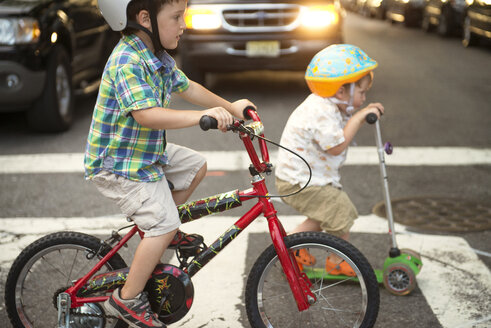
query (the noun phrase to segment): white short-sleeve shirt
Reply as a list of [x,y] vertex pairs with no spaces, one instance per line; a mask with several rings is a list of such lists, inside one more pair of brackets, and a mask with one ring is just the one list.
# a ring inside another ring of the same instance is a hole
[[[343,129],[347,122],[349,117],[341,113],[336,104],[325,98],[312,94],[291,113],[281,138],[281,145],[296,152],[308,162],[312,170],[312,178],[309,185],[316,186],[321,186],[329,184],[341,188],[339,170],[346,159],[347,149],[337,156],[328,155],[327,150],[340,144],[345,141]],[[280,148],[275,171],[277,177],[292,184],[304,185],[307,181],[309,176],[309,170],[303,161],[295,155]]]

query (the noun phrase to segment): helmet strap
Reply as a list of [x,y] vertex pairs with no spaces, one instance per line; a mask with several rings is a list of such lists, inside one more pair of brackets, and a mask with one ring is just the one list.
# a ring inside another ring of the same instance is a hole
[[127,27],[128,27],[140,30],[146,33],[151,38],[154,49],[155,56],[158,56],[164,49],[160,41],[160,38],[156,14],[158,9],[155,1],[148,1],[148,6],[152,28],[152,31],[137,23],[132,21],[127,21]]
[[160,38],[158,25],[157,18],[157,12],[158,10],[157,5],[157,1],[150,0],[150,15],[153,33],[152,40],[154,47],[154,52],[157,57],[164,49],[161,43]]
[[353,82],[351,83],[350,84],[350,96],[349,101],[347,101],[339,100],[338,98],[334,97],[329,97],[328,99],[332,101],[332,102],[336,104],[340,104],[347,105],[346,110],[347,115],[350,116],[352,115],[354,111],[354,107],[353,105],[354,99],[355,83]]

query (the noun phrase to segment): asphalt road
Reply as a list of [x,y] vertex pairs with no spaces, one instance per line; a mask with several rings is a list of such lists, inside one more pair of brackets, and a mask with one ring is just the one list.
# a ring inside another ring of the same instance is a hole
[[[345,41],[359,46],[379,62],[373,87],[368,96],[368,102],[382,102],[387,110],[382,122],[383,137],[390,140],[396,147],[473,147],[481,149],[491,149],[491,70],[491,49],[485,46],[465,50],[457,39],[444,39],[421,31],[349,14],[345,23]],[[2,218],[29,217],[95,217],[117,214],[118,209],[99,196],[91,184],[84,182],[82,173],[63,174],[0,174],[0,205]],[[301,72],[258,72],[227,74],[213,74],[208,77],[207,84],[211,90],[230,100],[249,97],[257,106],[266,128],[265,134],[272,140],[278,140],[290,112],[309,94]],[[388,168],[392,199],[398,199],[425,196],[466,199],[491,208],[491,167],[487,165],[454,166],[450,164],[443,166],[400,166]],[[0,155],[54,153],[83,153],[95,96],[77,99],[77,121],[70,131],[54,135],[32,133],[28,130],[20,114],[0,115]],[[418,288],[407,298],[393,297],[381,288],[382,302],[377,327],[392,327],[403,324],[410,327],[441,327],[440,323],[422,292]],[[369,215],[374,205],[382,200],[378,166],[353,165],[342,169],[342,183],[362,215]],[[236,135],[201,131],[197,128],[169,132],[169,140],[202,151],[227,150],[241,150],[241,144]],[[247,188],[249,181],[248,173],[235,171],[206,178],[192,198],[198,198],[237,188]],[[376,267],[386,255],[387,236],[359,233],[353,235],[352,242],[363,251]],[[491,254],[490,230],[462,233],[430,232],[437,235],[450,235],[462,238],[473,248]],[[266,247],[266,242],[248,242],[246,267],[250,267],[260,251]],[[373,128],[366,126],[357,134],[356,143],[361,146],[373,146]],[[491,316],[491,306],[488,299],[480,308],[482,314],[474,319],[481,320]],[[282,204],[277,204],[278,211],[284,215],[296,215],[294,211]],[[0,326],[7,322],[3,303],[0,303]],[[187,107],[177,96],[173,103],[177,109]],[[480,255],[480,259],[489,269],[491,261],[487,255]],[[6,267],[0,271],[2,295]],[[248,326],[242,309],[238,306],[242,314],[240,321],[244,327]],[[234,215],[240,212],[235,210],[227,214]],[[206,327],[220,327],[211,323]],[[254,240],[267,240],[262,237]]]

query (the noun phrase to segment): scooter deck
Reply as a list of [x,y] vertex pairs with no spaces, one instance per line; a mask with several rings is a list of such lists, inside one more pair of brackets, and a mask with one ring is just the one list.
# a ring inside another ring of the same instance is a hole
[[[309,279],[313,279],[336,280],[338,281],[343,280],[351,280],[355,282],[359,281],[357,277],[353,277],[344,275],[335,275],[329,274],[322,268],[312,268],[304,267],[303,273],[307,273],[306,274]],[[375,269],[377,270],[374,270],[376,277],[378,283],[383,283],[383,270]]]

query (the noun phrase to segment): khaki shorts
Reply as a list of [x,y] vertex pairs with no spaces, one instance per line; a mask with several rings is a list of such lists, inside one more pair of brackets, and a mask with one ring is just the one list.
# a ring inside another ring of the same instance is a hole
[[[340,237],[348,233],[358,215],[356,208],[345,192],[330,185],[324,186],[316,186],[308,187],[296,195],[282,198],[284,202],[292,207],[302,214],[313,220],[320,222],[321,228],[325,231],[333,235]],[[280,195],[294,192],[300,189],[300,185],[293,185],[283,180],[276,178],[276,186]]]
[[102,194],[117,203],[123,214],[129,218],[145,233],[145,237],[150,237],[162,235],[177,229],[181,224],[176,206],[167,180],[171,181],[174,186],[174,190],[184,190],[188,189],[196,174],[206,162],[203,156],[188,148],[172,144],[168,144],[166,149],[168,154],[169,164],[163,166],[165,177],[159,181],[151,182],[143,182],[133,181],[107,171],[101,171],[91,179]]

